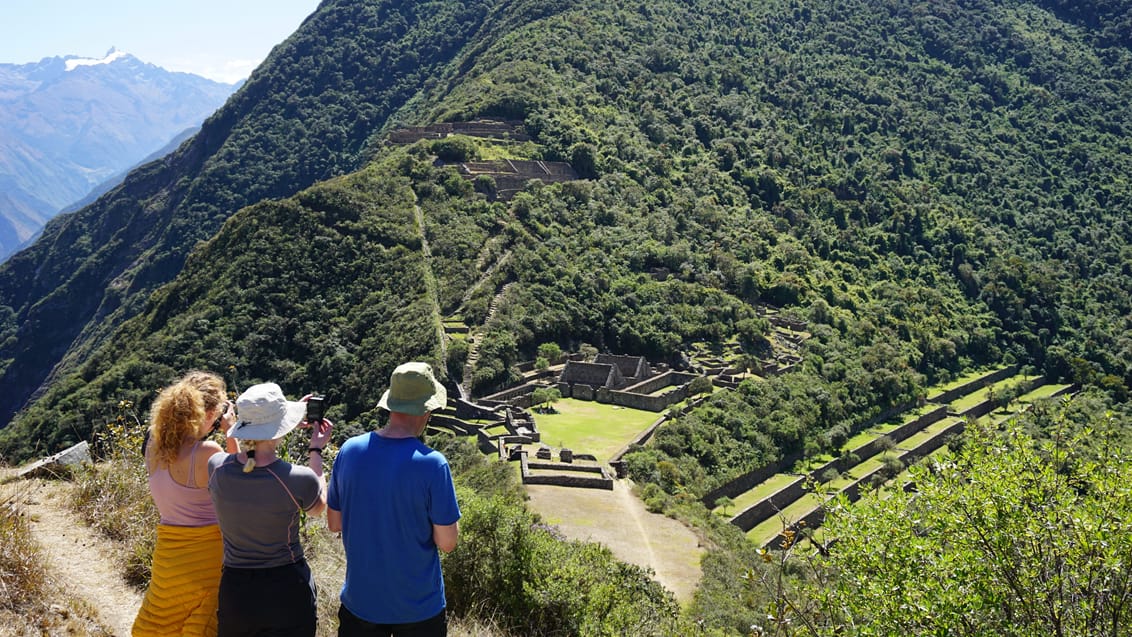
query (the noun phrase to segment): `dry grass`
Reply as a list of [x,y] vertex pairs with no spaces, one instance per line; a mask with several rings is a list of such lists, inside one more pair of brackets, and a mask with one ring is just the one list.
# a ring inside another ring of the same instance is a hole
[[653,570],[657,581],[674,594],[683,605],[690,602],[701,577],[700,559],[703,549],[698,535],[675,519],[648,512],[639,498],[633,495],[629,481],[618,481],[613,491],[590,489],[576,489],[545,485],[529,485],[525,488],[529,496],[528,507],[541,515],[546,522],[555,526],[569,539],[596,542],[609,548],[619,560]]
[[145,427],[132,415],[109,425],[106,432],[98,435],[97,444],[104,450],[105,460],[76,473],[73,508],[85,522],[111,540],[122,543],[124,556],[123,573],[127,582],[142,589],[149,583],[152,564],[152,554],[156,544],[156,528],[160,517],[149,493],[142,448]]
[[19,483],[4,485],[0,502],[0,635],[16,637],[65,634],[72,635],[109,636],[110,632],[95,619],[97,611],[85,603],[74,599],[67,595],[64,582],[53,581],[40,547],[35,541],[23,502],[25,496]]

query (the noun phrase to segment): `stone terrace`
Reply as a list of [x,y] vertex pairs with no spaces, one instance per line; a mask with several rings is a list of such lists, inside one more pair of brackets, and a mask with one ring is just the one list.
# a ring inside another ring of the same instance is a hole
[[468,122],[461,122],[439,123],[421,127],[410,127],[396,130],[391,132],[388,137],[388,142],[396,144],[410,144],[423,139],[440,139],[456,134],[489,139],[519,141],[529,141],[530,137],[521,121],[513,120],[502,121],[496,120],[477,120]]

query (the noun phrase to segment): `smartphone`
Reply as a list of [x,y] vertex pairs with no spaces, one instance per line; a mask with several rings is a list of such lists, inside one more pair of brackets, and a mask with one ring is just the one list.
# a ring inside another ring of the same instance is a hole
[[320,422],[324,418],[325,414],[324,410],[325,406],[325,400],[323,395],[313,395],[307,400],[306,415],[306,421],[312,424]]
[[220,429],[222,421],[228,410],[230,404],[227,400],[220,404],[220,413],[213,423],[209,433],[212,433]]

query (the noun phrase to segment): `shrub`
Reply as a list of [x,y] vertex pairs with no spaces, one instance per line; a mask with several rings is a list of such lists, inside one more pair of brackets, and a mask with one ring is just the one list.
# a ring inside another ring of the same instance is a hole
[[619,562],[608,549],[593,543],[565,541],[554,528],[541,523],[523,508],[498,497],[484,498],[460,486],[458,493],[462,508],[461,541],[457,549],[443,558],[448,606],[456,615],[485,615],[518,634],[605,635],[655,635],[678,634],[678,607],[674,599],[641,568]]
[[145,586],[149,581],[159,515],[149,493],[142,449],[145,427],[138,418],[131,403],[123,400],[118,406],[119,414],[115,422],[108,424],[106,430],[95,435],[95,448],[103,454],[103,460],[78,472],[75,477],[76,486],[72,505],[85,521],[110,539],[123,542],[126,561],[124,576],[132,585]]
[[472,160],[476,158],[478,152],[475,143],[471,140],[465,137],[457,136],[453,136],[436,141],[432,143],[431,150],[440,159],[447,162],[462,162]]
[[1127,497],[1132,471],[1127,452],[1095,432],[1116,430],[1112,422],[1069,425],[1063,412],[1050,417],[1041,413],[1023,417],[1039,430],[1051,433],[1050,440],[1037,440],[1023,433],[1023,426],[1011,422],[1004,432],[976,425],[967,429],[968,443],[954,453],[911,467],[917,492],[894,489],[884,497],[867,497],[852,505],[841,499],[826,520],[826,536],[839,538],[829,553],[828,565],[837,575],[831,588],[819,592],[834,623],[841,623],[846,634],[953,634],[978,635],[1123,634],[1132,620],[1128,595],[1132,581],[1127,565],[1132,561],[1132,501]]

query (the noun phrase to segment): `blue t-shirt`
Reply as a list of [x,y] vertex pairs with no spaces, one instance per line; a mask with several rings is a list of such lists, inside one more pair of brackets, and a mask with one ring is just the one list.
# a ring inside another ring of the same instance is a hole
[[432,538],[432,525],[454,525],[461,516],[448,464],[444,456],[414,438],[386,439],[372,432],[351,438],[342,446],[334,462],[328,493],[328,507],[341,513],[347,570],[340,598],[343,605],[356,616],[371,623],[392,624],[419,622],[438,615],[445,607],[444,587],[438,550]]

